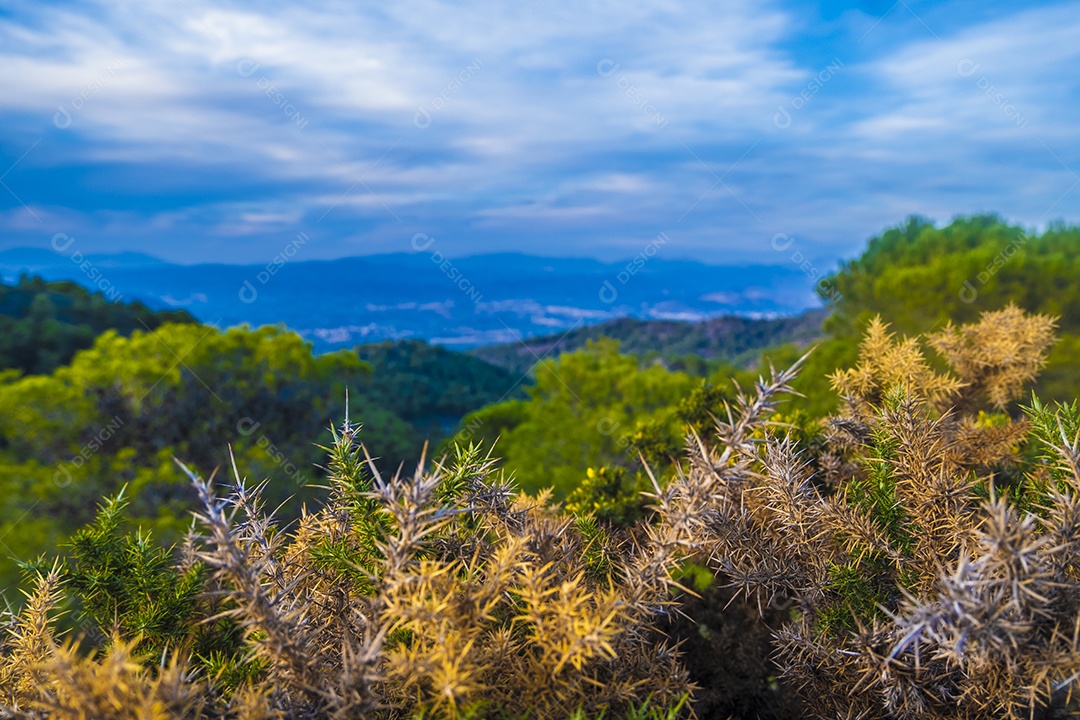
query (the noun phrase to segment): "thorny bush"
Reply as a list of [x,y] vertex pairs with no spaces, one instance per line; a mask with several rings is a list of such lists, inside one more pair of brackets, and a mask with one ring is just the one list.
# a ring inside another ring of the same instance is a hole
[[[688,559],[705,565],[762,607],[792,607],[773,641],[784,684],[798,691],[808,712],[821,717],[956,718],[1041,717],[1069,709],[1080,660],[1080,407],[1015,404],[1036,374],[1053,339],[1053,320],[1010,307],[923,338],[897,338],[878,320],[866,332],[857,366],[831,376],[845,402],[843,414],[797,428],[780,421],[774,406],[799,368],[774,373],[720,414],[714,432],[687,436],[687,457],[667,482],[652,481],[653,514],[626,533],[615,534],[589,514],[566,515],[545,496],[522,495],[472,446],[411,477],[380,477],[347,416],[328,452],[326,501],[291,528],[280,527],[236,469],[227,496],[186,467],[204,506],[188,539],[172,556],[121,528],[122,497],[106,502],[96,523],[75,534],[67,560],[39,567],[24,610],[9,615],[0,655],[0,701],[11,718],[503,718],[676,717],[692,711],[692,690],[678,652],[657,628],[679,607],[678,571]],[[103,638],[92,653],[55,629],[65,592],[74,596]]]

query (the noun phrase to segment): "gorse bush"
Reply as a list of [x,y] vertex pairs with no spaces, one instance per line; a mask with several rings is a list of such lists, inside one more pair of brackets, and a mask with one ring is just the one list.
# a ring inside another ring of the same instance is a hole
[[[2,699],[18,717],[79,717],[86,708],[93,717],[516,717],[598,717],[605,714],[665,717],[684,705],[689,687],[675,653],[652,623],[669,604],[670,574],[679,558],[672,545],[615,549],[596,525],[562,515],[546,499],[515,494],[476,447],[460,449],[451,463],[410,478],[381,478],[358,443],[358,428],[347,421],[336,431],[327,466],[329,496],[323,508],[302,516],[295,530],[288,533],[263,512],[259,489],[247,489],[239,477],[229,497],[219,498],[212,483],[191,475],[205,507],[198,517],[202,534],[190,538],[171,567],[140,538],[117,535],[118,500],[104,503],[97,522],[74,536],[70,562],[41,572],[26,609],[11,621],[2,660]],[[57,644],[50,621],[63,582],[110,637],[93,657],[79,657],[73,643]],[[188,590],[196,579],[203,590],[197,596]]]
[[[522,495],[477,445],[459,446],[435,467],[389,478],[378,474],[347,415],[327,450],[325,500],[290,527],[281,527],[233,464],[234,481],[226,494],[185,467],[202,502],[195,529],[171,555],[123,527],[123,497],[104,502],[96,521],[74,536],[64,560],[39,566],[24,610],[9,617],[0,655],[0,702],[17,718],[675,718],[691,713],[695,689],[676,644],[664,636],[695,578],[690,561],[757,604],[777,625],[773,642],[780,683],[800,694],[806,714],[822,717],[955,718],[1041,717],[1070,708],[1070,694],[1080,670],[1080,406],[1014,405],[1035,377],[1052,342],[1053,320],[1008,308],[920,339],[895,337],[880,320],[869,324],[856,366],[831,376],[845,409],[822,423],[775,411],[800,365],[759,381],[753,394],[738,393],[707,431],[690,422],[684,459],[664,482],[648,473],[649,512],[628,518],[624,477],[594,470],[591,484],[600,499],[577,493],[565,514],[545,493]],[[57,614],[70,607],[81,621],[69,638],[57,630]]]
[[715,445],[691,443],[691,470],[674,481],[667,492],[695,499],[712,510],[697,536],[701,552],[738,587],[762,601],[794,601],[794,618],[777,634],[778,656],[786,678],[819,716],[963,718],[1030,717],[1065,702],[1080,670],[1076,619],[1080,610],[1080,540],[1075,531],[1080,514],[1077,407],[1030,407],[1032,420],[1001,414],[1034,377],[1052,340],[1052,320],[1010,308],[985,315],[975,325],[948,328],[927,338],[953,371],[935,372],[916,339],[897,340],[880,321],[870,324],[857,367],[836,373],[831,380],[844,397],[846,411],[826,422],[826,442],[811,456],[775,429],[761,428],[758,443],[738,447],[721,436]]

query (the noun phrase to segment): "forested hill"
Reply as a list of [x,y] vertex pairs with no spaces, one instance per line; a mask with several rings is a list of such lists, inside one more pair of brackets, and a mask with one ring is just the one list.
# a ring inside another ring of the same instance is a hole
[[100,293],[92,293],[74,282],[48,282],[40,278],[23,276],[15,285],[0,284],[0,370],[16,369],[26,374],[47,374],[71,361],[76,352],[91,347],[96,337],[110,328],[127,337],[135,330],[152,330],[165,323],[195,323],[195,319],[185,311],[153,311],[139,302],[127,303],[110,301]]
[[472,356],[416,340],[402,340],[362,345],[356,348],[360,359],[371,365],[373,380],[366,393],[407,421],[425,423],[441,418],[456,423],[462,416],[476,408],[514,396],[525,395],[520,389],[520,376]]
[[541,358],[550,358],[585,347],[588,341],[609,338],[620,341],[620,351],[632,355],[669,358],[692,355],[708,360],[723,360],[735,363],[754,362],[762,349],[791,342],[802,346],[822,337],[822,323],[827,314],[826,309],[815,309],[796,316],[771,319],[758,319],[735,316],[724,316],[697,322],[642,320],[626,317],[595,325],[582,327],[565,334],[554,334],[529,339],[519,342],[481,347],[468,352],[472,355],[516,373],[524,373]]

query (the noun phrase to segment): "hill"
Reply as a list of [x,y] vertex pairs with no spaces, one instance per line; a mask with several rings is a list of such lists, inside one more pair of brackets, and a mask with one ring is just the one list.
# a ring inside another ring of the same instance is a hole
[[166,323],[194,323],[195,319],[185,311],[153,311],[139,302],[127,303],[109,301],[102,293],[92,293],[74,282],[47,282],[43,279],[23,276],[14,286],[0,284],[0,370],[15,369],[25,374],[47,374],[56,368],[69,363],[77,351],[91,347],[95,338],[107,330],[113,330],[126,337],[136,330],[152,330]]
[[476,409],[510,398],[524,396],[520,376],[479,358],[416,340],[404,340],[363,345],[356,348],[359,358],[372,367],[371,381],[365,385],[364,392],[372,400],[412,425],[428,439],[436,439],[452,430],[460,419]]
[[517,342],[477,348],[469,351],[471,355],[519,374],[526,373],[540,358],[553,357],[584,348],[588,342],[604,338],[619,340],[621,352],[639,356],[672,358],[692,355],[707,360],[720,360],[740,364],[753,360],[760,351],[769,347],[789,343],[804,345],[822,337],[822,324],[827,314],[826,309],[815,309],[796,316],[767,319],[726,316],[695,322],[644,320],[626,317],[576,329],[564,334],[552,334]]

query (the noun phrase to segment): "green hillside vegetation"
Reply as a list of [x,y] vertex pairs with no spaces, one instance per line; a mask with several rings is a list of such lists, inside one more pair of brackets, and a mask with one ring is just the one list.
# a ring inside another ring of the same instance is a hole
[[525,378],[472,356],[414,340],[404,340],[363,345],[356,348],[360,358],[372,367],[371,381],[365,385],[364,395],[376,405],[392,412],[415,429],[412,447],[419,447],[425,438],[438,439],[449,433],[465,415],[479,408],[512,398],[524,397]]
[[955,323],[973,322],[984,311],[1000,309],[1011,303],[1029,312],[1049,314],[1059,318],[1058,342],[1049,355],[1035,391],[1048,399],[1072,400],[1080,389],[1080,367],[1075,360],[1080,350],[1080,226],[1054,222],[1040,235],[1007,223],[995,214],[959,218],[939,229],[925,219],[915,218],[872,239],[866,251],[858,258],[846,263],[830,282],[840,296],[825,327],[831,337],[849,340],[861,333],[872,316],[881,315],[896,331],[911,335],[927,332]]
[[561,354],[583,349],[591,342],[604,338],[618,340],[622,352],[641,357],[647,364],[659,358],[670,364],[700,374],[707,374],[707,365],[699,360],[720,361],[737,365],[752,363],[763,349],[787,343],[803,346],[822,338],[822,322],[828,311],[816,308],[794,317],[767,319],[726,316],[695,322],[644,320],[626,317],[575,329],[567,333],[525,339],[521,342],[483,347],[468,351],[472,355],[520,374],[527,373],[540,358],[557,357]]
[[[91,520],[98,498],[128,486],[133,516],[166,543],[185,532],[194,497],[172,460],[175,455],[209,470],[224,464],[229,444],[259,479],[270,478],[266,497],[276,504],[304,490],[315,477],[312,464],[319,456],[313,445],[331,412],[342,413],[346,387],[357,388],[369,369],[353,353],[341,352],[316,357],[298,336],[274,328],[221,330],[196,324],[166,324],[151,332],[135,330],[128,338],[110,330],[100,336],[91,349],[80,352],[71,364],[46,375],[10,377],[0,387],[0,503],[0,532],[5,556],[26,559],[54,546],[74,528]],[[368,415],[388,425],[391,436],[396,429],[393,416],[364,407]],[[14,571],[10,562],[2,564],[4,587],[8,587]]]
[[655,423],[666,432],[658,433],[665,447],[677,448],[682,439],[678,420],[673,416],[681,399],[690,393],[698,381],[686,373],[670,371],[658,365],[641,369],[637,358],[619,353],[616,340],[602,340],[577,352],[561,355],[557,360],[541,362],[534,368],[535,384],[528,389],[529,399],[511,400],[478,411],[465,419],[463,431],[455,441],[466,442],[472,437],[498,441],[498,453],[513,460],[516,478],[524,490],[535,492],[550,484],[563,498],[583,480],[585,467],[629,463],[635,460],[634,430],[640,425]]
[[649,487],[641,459],[662,473],[672,468],[672,459],[680,457],[687,427],[703,428],[712,422],[711,413],[723,412],[723,402],[736,396],[731,377],[753,382],[751,374],[723,365],[704,378],[669,368],[658,362],[643,366],[639,357],[622,353],[618,342],[610,338],[588,343],[585,348],[537,364],[527,398],[494,404],[467,416],[457,434],[443,445],[443,453],[458,444],[476,441],[487,447],[493,446],[524,491],[535,492],[551,487],[558,498],[577,502],[573,492],[584,484],[586,493],[601,486],[620,501],[618,506],[602,510],[628,519],[639,517],[645,504],[638,491]]
[[[822,282],[819,291],[831,311],[824,324],[825,337],[817,346],[795,388],[808,397],[799,406],[816,417],[836,411],[838,400],[829,397],[827,375],[835,369],[853,364],[857,357],[858,340],[872,317],[880,316],[904,336],[932,332],[954,323],[973,322],[982,312],[997,310],[1011,303],[1029,312],[1047,314],[1059,318],[1058,341],[1050,352],[1035,389],[1042,398],[1067,401],[1080,395],[1080,368],[1075,361],[1080,342],[1080,226],[1053,222],[1041,234],[1007,223],[995,214],[957,217],[947,225],[938,227],[926,219],[914,217],[870,240],[867,249],[858,258],[842,263],[839,271]],[[796,346],[771,349],[769,355],[782,365],[791,361],[803,352]]]
[[152,330],[166,323],[195,323],[195,319],[184,311],[152,311],[140,303],[110,302],[100,293],[91,293],[74,282],[47,282],[39,278],[23,275],[15,285],[0,284],[0,369],[14,369],[26,374],[47,374],[71,361],[77,351],[91,347],[96,337],[107,330],[114,330],[123,337],[137,330]]
[[0,585],[10,587],[15,571],[11,558],[26,559],[53,547],[74,528],[90,520],[98,498],[127,486],[132,516],[164,542],[175,540],[187,527],[195,496],[171,458],[179,457],[208,472],[226,464],[229,447],[257,481],[267,480],[265,498],[275,506],[291,498],[285,516],[295,516],[319,476],[320,445],[329,442],[328,419],[343,413],[347,389],[353,414],[364,419],[369,450],[386,467],[415,463],[426,440],[439,441],[445,433],[439,423],[453,425],[466,413],[510,395],[514,382],[505,371],[474,359],[417,343],[377,346],[318,355],[296,334],[275,327],[219,329],[196,324],[166,324],[151,332],[136,330],[128,337],[109,329],[89,348],[49,375],[0,375],[0,550]]

